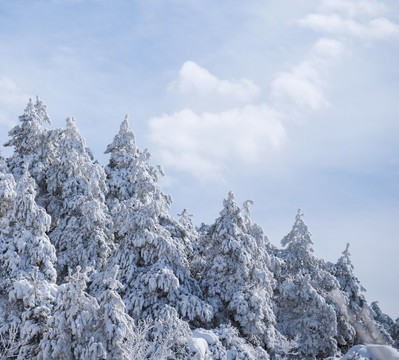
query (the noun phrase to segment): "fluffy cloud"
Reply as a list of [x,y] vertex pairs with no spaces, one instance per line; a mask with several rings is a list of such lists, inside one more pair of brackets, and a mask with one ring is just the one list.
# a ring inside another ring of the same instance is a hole
[[359,0],[350,2],[339,0],[326,0],[322,2],[319,12],[309,14],[297,22],[302,26],[310,28],[316,31],[332,34],[348,35],[369,40],[376,40],[399,39],[399,25],[382,16],[386,11],[385,6],[377,1],[365,1]]
[[271,91],[273,99],[282,100],[288,100],[299,106],[309,107],[314,110],[330,105],[325,95],[325,80],[326,72],[331,65],[339,58],[343,51],[343,46],[341,42],[330,39],[320,39],[312,48],[303,61],[289,72],[280,72],[271,84]]
[[240,79],[235,81],[223,80],[219,79],[208,71],[191,61],[187,61],[183,65],[179,73],[179,77],[177,81],[172,83],[169,89],[185,94],[192,94],[212,96],[217,95],[219,96],[232,98],[241,102],[250,102],[259,96],[260,90],[253,82],[247,79]]
[[151,139],[158,149],[164,164],[190,173],[198,178],[205,179],[221,180],[223,176],[223,166],[232,161],[236,163],[246,163],[259,161],[261,157],[266,156],[268,150],[272,150],[278,148],[285,138],[285,131],[277,112],[264,104],[258,106],[248,105],[241,108],[233,109],[219,113],[207,113],[197,114],[190,109],[186,109],[172,114],[150,119]]

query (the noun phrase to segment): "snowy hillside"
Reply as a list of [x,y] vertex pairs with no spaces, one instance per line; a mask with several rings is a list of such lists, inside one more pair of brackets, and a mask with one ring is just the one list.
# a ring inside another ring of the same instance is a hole
[[13,147],[13,156],[0,160],[0,359],[79,359],[83,360],[174,359],[346,359],[399,359],[399,318],[395,321],[381,311],[377,302],[369,304],[351,261],[349,244],[334,264],[315,256],[311,234],[300,210],[278,249],[270,243],[262,228],[251,220],[250,199],[239,207],[231,191],[222,202],[220,216],[212,223],[194,227],[188,210],[184,209],[177,220],[170,215],[171,197],[163,192],[158,182],[163,169],[150,164],[150,151],[137,148],[134,134],[125,118],[111,143],[105,148],[111,159],[105,167],[97,163],[73,119],[68,118],[64,129],[49,129],[50,120],[43,101],[29,101],[18,126],[10,130],[6,146]]

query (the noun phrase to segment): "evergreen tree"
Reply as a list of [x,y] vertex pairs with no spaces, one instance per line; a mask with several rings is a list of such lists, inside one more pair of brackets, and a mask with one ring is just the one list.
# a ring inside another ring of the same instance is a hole
[[[46,234],[50,225],[50,216],[46,213],[44,209],[38,206],[35,201],[35,183],[26,169],[17,184],[13,207],[11,211],[8,211],[1,234],[3,248],[1,265],[2,273],[2,277],[8,286],[12,285],[12,279],[17,279],[30,273],[37,267],[41,278],[51,282],[56,281],[56,273],[54,268],[54,264],[56,260],[55,250]],[[12,190],[12,182],[11,178],[7,177],[7,182]]]
[[349,250],[349,243],[341,256],[332,270],[339,283],[341,292],[339,305],[342,311],[346,313],[351,326],[355,329],[356,335],[353,341],[355,344],[372,343],[377,343],[381,344],[392,343],[392,340],[389,335],[381,325],[373,319],[373,311],[367,303],[364,293],[366,290],[361,284],[359,280],[354,273],[354,267],[351,260]]
[[[99,309],[98,313],[95,337],[98,341],[103,343],[104,348],[107,355],[106,360],[128,360],[132,358],[131,350],[136,346],[136,351],[141,348],[134,343],[138,340],[133,331],[135,327],[134,321],[126,312],[125,305],[117,291],[124,286],[117,280],[118,266],[115,266],[113,270],[113,276],[105,280],[107,288],[100,296],[98,300],[99,304]],[[142,348],[145,344],[145,339],[142,339]],[[135,355],[140,355],[145,356],[145,353]]]
[[55,251],[46,234],[50,224],[50,218],[43,209],[35,203],[35,183],[25,167],[25,171],[21,176],[16,186],[16,193],[12,195],[15,184],[5,173],[3,183],[8,191],[0,191],[2,193],[8,193],[8,199],[13,198],[14,202],[12,209],[8,209],[6,216],[3,220],[3,225],[0,231],[0,242],[1,246],[0,259],[1,289],[1,306],[0,323],[4,325],[1,330],[2,334],[7,333],[12,328],[17,329],[17,340],[21,346],[19,358],[22,359],[34,355],[43,331],[43,323],[50,310],[55,289],[56,273],[54,266],[56,260]]
[[106,352],[102,343],[95,340],[95,329],[99,306],[96,299],[85,292],[86,286],[89,279],[86,271],[81,273],[79,265],[74,274],[70,273],[67,279],[67,283],[62,284],[58,288],[53,314],[49,319],[47,323],[47,328],[41,341],[37,360],[43,360],[52,359],[57,360],[61,359],[76,360],[89,360],[106,359]]
[[56,292],[56,285],[39,279],[38,267],[36,267],[29,277],[24,277],[14,283],[14,289],[10,294],[10,298],[17,301],[22,299],[24,309],[21,316],[20,345],[18,356],[18,360],[32,359],[36,359],[39,349],[40,342],[47,328],[47,322],[51,315],[52,305],[54,301],[54,296]]
[[[335,302],[331,295],[339,286],[337,281],[327,270],[327,265],[314,255],[313,244],[308,226],[303,221],[303,215],[299,209],[292,229],[281,242],[285,248],[276,252],[281,260],[281,270],[277,277],[278,285],[275,290],[274,297],[277,307],[278,329],[292,341],[299,337],[299,356],[310,357],[333,355],[337,348],[337,319],[335,311]],[[312,342],[319,345],[313,347]],[[303,331],[298,330],[303,325]],[[291,300],[287,300],[288,295]]]
[[10,140],[3,145],[8,146],[14,146],[14,154],[7,160],[9,169],[17,180],[22,174],[26,165],[30,173],[37,183],[39,190],[39,198],[45,191],[45,170],[51,161],[53,154],[52,144],[49,140],[49,131],[42,127],[44,123],[51,124],[50,119],[47,113],[47,107],[37,96],[35,104],[30,98],[24,113],[19,118],[20,124],[16,126],[9,132]]
[[48,189],[53,198],[49,205],[50,214],[56,219],[55,228],[49,235],[57,250],[58,262],[57,266],[60,280],[64,278],[69,268],[74,269],[78,264],[83,268],[93,266],[95,270],[100,270],[106,263],[114,248],[112,230],[112,223],[105,202],[106,187],[104,170],[101,166],[93,162],[91,153],[77,128],[73,119],[67,118],[67,128],[59,131],[58,138],[58,154],[57,159],[48,170]]
[[302,218],[303,214],[299,208],[292,230],[281,240],[282,247],[286,247],[279,253],[285,262],[285,272],[293,275],[300,274],[306,274],[315,275],[313,273],[318,267],[317,259],[314,254],[313,245],[310,232],[307,225],[304,222]]
[[204,267],[201,273],[201,284],[210,302],[214,308],[218,323],[225,324],[232,322],[238,327],[241,333],[254,343],[263,345],[272,350],[276,339],[276,332],[274,327],[275,321],[271,300],[272,296],[273,278],[272,274],[267,268],[263,257],[261,256],[264,244],[259,244],[255,238],[248,233],[247,222],[241,214],[241,210],[234,200],[234,196],[231,191],[223,203],[224,209],[220,212],[220,216],[210,228],[206,237],[207,247],[204,251]]
[[[119,248],[110,261],[109,270],[116,264],[120,265],[119,279],[125,286],[122,292],[129,314],[136,319],[144,318],[148,316],[153,319],[157,319],[163,307],[167,305],[177,309],[180,316],[192,320],[196,319],[208,321],[210,317],[210,308],[200,299],[201,293],[198,284],[191,276],[188,269],[187,250],[188,241],[184,236],[184,232],[182,228],[168,213],[172,198],[162,192],[158,184],[158,172],[156,168],[148,163],[150,156],[149,150],[139,151],[135,145],[133,132],[129,128],[126,118],[118,134],[106,151],[112,155],[107,171],[111,197],[108,198],[109,204],[113,206],[114,230],[120,243]],[[98,280],[92,288],[98,287]]]
[[107,202],[111,210],[118,204],[133,197],[135,193],[135,186],[137,183],[134,179],[140,174],[130,172],[135,169],[135,165],[141,154],[136,145],[135,136],[133,132],[129,127],[128,120],[127,114],[121,125],[119,132],[114,138],[113,142],[107,146],[105,153],[110,155],[110,160],[108,166],[106,166],[107,182],[108,187]]
[[335,338],[337,325],[335,313],[333,307],[326,302],[311,285],[309,275],[303,275],[299,273],[291,278],[287,278],[279,287],[279,296],[275,299],[277,307],[277,323],[278,329],[290,340],[294,340],[297,344],[296,354],[291,354],[288,358],[309,359],[324,358],[336,354],[337,346]]
[[16,196],[16,186],[14,178],[9,172],[4,158],[0,152],[0,224],[2,229],[6,225],[1,222],[6,218],[8,213],[12,211],[14,200]]

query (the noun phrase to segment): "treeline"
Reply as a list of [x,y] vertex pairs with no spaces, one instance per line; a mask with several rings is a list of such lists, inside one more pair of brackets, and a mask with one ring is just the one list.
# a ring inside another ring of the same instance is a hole
[[40,99],[29,102],[17,126],[9,132],[10,139],[5,145],[13,148],[14,154],[6,159],[0,157],[0,358],[7,359],[212,359],[319,359],[342,355],[355,344],[376,343],[399,347],[399,322],[382,313],[376,302],[368,304],[364,295],[364,290],[354,272],[348,246],[335,264],[315,257],[310,233],[299,210],[292,229],[277,248],[269,242],[262,228],[251,220],[250,209],[252,202],[247,200],[240,208],[231,192],[226,196],[219,216],[213,224],[195,227],[186,209],[175,220],[169,213],[172,200],[159,186],[158,177],[163,175],[162,169],[149,164],[150,151],[137,148],[134,135],[126,118],[106,152],[111,157],[107,166],[97,164],[72,118],[67,119],[65,129],[48,129],[44,125],[50,123],[46,107]]

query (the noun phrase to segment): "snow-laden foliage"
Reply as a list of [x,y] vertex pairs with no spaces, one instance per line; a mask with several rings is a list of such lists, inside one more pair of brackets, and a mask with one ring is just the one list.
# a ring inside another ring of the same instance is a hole
[[[377,304],[374,305],[374,309],[368,305],[367,301],[364,295],[365,289],[361,284],[354,272],[354,267],[350,258],[349,247],[348,243],[346,248],[342,255],[332,269],[333,274],[339,283],[341,292],[339,305],[341,311],[347,314],[348,321],[354,329],[356,334],[353,343],[365,343],[392,344],[393,340],[385,326],[388,321],[387,317],[383,317]],[[378,311],[376,314],[374,310]]]
[[45,191],[45,170],[52,160],[54,155],[52,144],[49,140],[49,131],[42,126],[46,123],[50,125],[51,121],[47,113],[47,107],[37,96],[35,104],[30,98],[24,113],[19,118],[20,124],[16,126],[9,132],[10,140],[3,145],[8,146],[14,147],[14,154],[7,160],[8,166],[12,174],[18,179],[23,173],[23,169],[27,166],[32,177],[36,180],[38,187],[40,197]]
[[313,359],[321,357],[326,357],[335,353],[337,349],[335,338],[337,322],[335,313],[332,306],[328,305],[325,300],[316,291],[310,284],[310,277],[306,275],[297,274],[294,278],[289,278],[282,283],[279,290],[279,295],[276,301],[278,308],[277,316],[278,320],[278,329],[291,340],[294,340],[297,345],[297,349],[291,349],[291,358],[306,359]]
[[39,345],[44,333],[47,329],[47,322],[51,315],[52,305],[54,300],[54,296],[56,292],[56,285],[45,280],[39,280],[38,268],[36,267],[32,273],[14,282],[14,288],[10,293],[10,301],[18,301],[22,300],[24,310],[21,315],[20,340],[20,348],[18,354],[18,360],[32,359],[36,359],[37,354],[39,349]]
[[[57,275],[54,266],[56,259],[56,255],[54,247],[51,243],[46,233],[49,229],[51,220],[49,216],[42,207],[37,206],[35,199],[36,194],[34,181],[30,176],[26,168],[23,173],[16,186],[15,195],[10,195],[13,199],[13,207],[8,211],[3,223],[0,234],[2,250],[0,254],[1,259],[0,266],[0,272],[2,276],[3,286],[8,287],[12,285],[12,279],[17,279],[30,273],[37,267],[41,277],[51,282],[55,281]],[[6,182],[7,189],[6,194],[12,194],[13,183],[9,177]]]
[[99,307],[99,313],[96,319],[97,323],[96,327],[95,338],[103,342],[104,348],[107,355],[106,360],[127,360],[131,358],[131,350],[135,342],[135,335],[133,331],[135,327],[134,321],[126,312],[125,305],[117,291],[124,286],[117,280],[118,268],[119,267],[115,266],[113,276],[105,280],[106,286],[106,290],[98,297]]
[[[55,248],[51,243],[46,233],[49,229],[50,223],[50,217],[35,201],[35,183],[28,173],[26,165],[16,185],[11,174],[0,172],[0,188],[1,200],[7,211],[1,222],[0,237],[0,305],[0,321],[2,338],[7,337],[11,329],[15,329],[16,339],[20,345],[18,359],[32,358],[35,352],[45,327],[46,319],[50,312],[51,303],[55,289],[56,273],[54,266],[56,259]],[[3,166],[2,171],[7,170]],[[11,207],[10,199],[13,203]]]
[[272,290],[274,282],[272,273],[267,269],[265,259],[262,255],[262,249],[265,245],[261,238],[255,239],[248,231],[248,223],[241,213],[241,209],[234,200],[233,194],[231,191],[223,203],[224,208],[206,235],[207,246],[204,250],[203,268],[201,272],[201,284],[210,302],[214,308],[217,322],[227,323],[232,322],[237,325],[241,333],[248,338],[251,342],[265,346],[270,350],[274,350],[274,345],[277,335],[274,327],[275,319],[272,307]]
[[55,304],[52,316],[48,319],[46,331],[40,344],[40,350],[37,356],[38,360],[57,359],[70,359],[83,360],[106,359],[106,353],[103,344],[94,340],[95,327],[99,306],[96,299],[85,292],[86,286],[89,279],[86,272],[81,272],[78,266],[75,274],[70,273],[67,279],[67,283],[60,285],[57,292]]
[[287,272],[291,274],[303,274],[316,267],[317,259],[314,254],[313,246],[313,242],[311,238],[311,234],[307,226],[302,219],[303,215],[299,209],[293,226],[291,231],[282,239],[281,244],[287,248],[281,251],[281,255],[285,262],[287,268]]
[[[42,125],[50,123],[45,104],[37,98],[35,103],[30,100],[18,125],[10,131],[10,139],[6,145],[14,147],[14,154],[5,160],[0,154],[0,359],[137,360],[222,360],[245,359],[250,360],[337,359],[347,353],[343,359],[372,359],[377,348],[388,354],[397,354],[389,345],[399,347],[399,319],[394,321],[380,309],[377,302],[368,304],[350,258],[348,246],[336,263],[330,263],[316,257],[310,232],[299,210],[292,229],[282,241],[282,250],[270,243],[262,228],[251,221],[251,200],[246,201],[241,210],[231,192],[223,202],[224,207],[216,221],[196,228],[188,211],[184,208],[177,221],[170,215],[171,197],[160,189],[158,177],[164,173],[161,168],[150,165],[150,151],[139,149],[126,118],[106,151],[111,157],[106,167],[97,163],[72,119],[68,118],[66,128],[47,130]],[[354,346],[365,342],[381,345]]]
[[54,195],[48,206],[51,215],[57,220],[56,226],[49,236],[57,249],[58,265],[58,272],[61,279],[66,275],[69,269],[74,269],[79,265],[83,268],[92,266],[96,270],[100,270],[106,263],[113,250],[113,236],[111,231],[112,223],[105,202],[105,195],[106,187],[104,170],[100,165],[93,162],[91,153],[77,128],[73,119],[67,118],[67,128],[58,131],[58,154],[57,159],[49,168],[47,172],[47,186],[49,193]]
[[16,196],[16,186],[14,178],[8,171],[8,169],[5,161],[0,152],[0,224],[2,228],[7,225],[2,223],[8,213],[12,211],[14,200]]
[[[183,318],[191,320],[197,319],[209,321],[211,312],[210,306],[200,299],[201,292],[196,280],[191,277],[188,267],[187,251],[191,247],[183,227],[168,214],[171,198],[163,193],[158,184],[158,170],[147,162],[151,156],[147,149],[141,151],[135,146],[133,133],[129,128],[126,118],[114,140],[107,150],[111,155],[110,163],[106,170],[110,191],[108,202],[112,208],[116,237],[119,242],[119,247],[111,259],[109,265],[110,270],[115,264],[120,266],[119,279],[125,286],[122,292],[128,311],[135,319],[144,318],[148,316],[153,319],[157,318],[164,305],[173,306]],[[116,189],[122,188],[122,194],[118,193]]]

